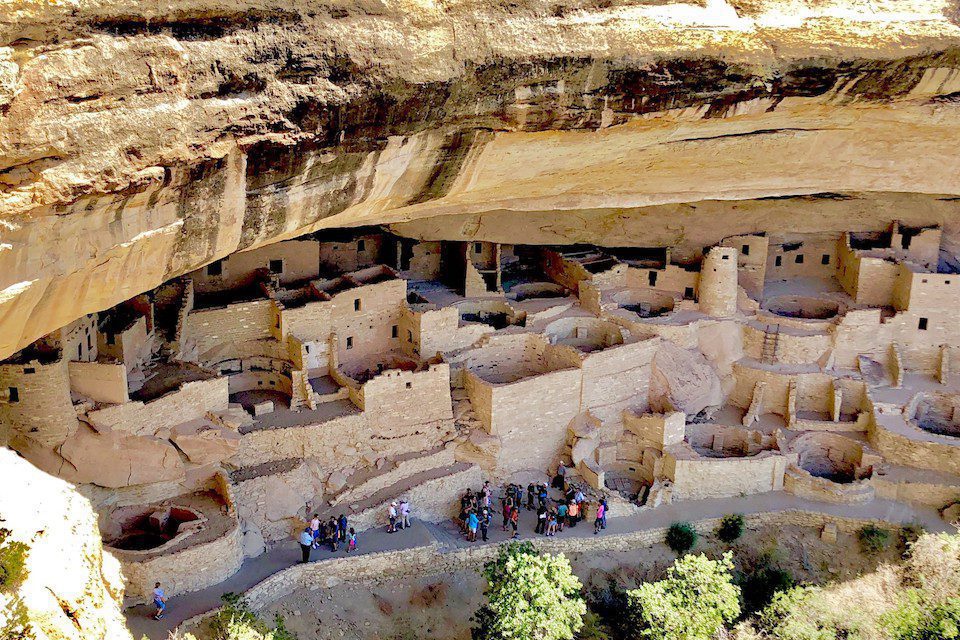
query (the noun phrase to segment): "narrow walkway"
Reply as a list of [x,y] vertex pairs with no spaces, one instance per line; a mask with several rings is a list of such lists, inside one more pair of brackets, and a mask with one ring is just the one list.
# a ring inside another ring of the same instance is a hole
[[[772,492],[752,496],[684,502],[668,505],[647,511],[639,515],[609,519],[608,528],[599,535],[616,535],[663,527],[678,521],[695,521],[735,513],[745,514],[797,510],[851,518],[884,520],[893,524],[915,522],[922,524],[929,532],[952,532],[935,509],[879,499],[861,505],[837,505],[807,500],[782,492]],[[162,621],[151,619],[152,607],[143,605],[127,609],[126,614],[128,626],[135,639],[166,640],[168,633],[185,620],[220,606],[222,595],[229,592],[242,593],[269,576],[294,564],[299,560],[299,547],[293,540],[245,562],[239,571],[229,579],[206,589],[172,598],[168,604],[168,614]],[[436,524],[415,521],[409,530],[391,534],[380,528],[363,532],[358,536],[360,554],[407,549],[439,542],[444,551],[465,548],[477,543],[466,542],[452,522]],[[567,528],[557,536],[587,538],[594,536],[592,523],[584,521],[574,528]],[[522,539],[534,538],[535,512],[522,511],[520,529]],[[502,531],[501,522],[496,513],[489,535],[489,545],[509,540],[511,533]],[[334,556],[328,549],[313,552],[312,561],[326,560]],[[336,557],[346,557],[342,547]]]

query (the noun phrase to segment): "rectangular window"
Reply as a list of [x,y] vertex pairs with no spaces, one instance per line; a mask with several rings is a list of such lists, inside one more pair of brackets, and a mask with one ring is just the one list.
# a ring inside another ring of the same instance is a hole
[[407,338],[408,342],[413,342],[413,338],[412,331],[408,330],[407,334]]
[[310,352],[310,345],[304,345],[305,349],[305,351],[308,355]]
[[271,273],[278,274],[282,274],[284,270],[284,265],[282,259],[274,259],[269,261],[269,269]]
[[19,392],[17,387],[8,387],[9,395],[9,402],[14,403],[19,402]]
[[831,258],[829,254],[823,254],[821,258],[821,264],[824,265],[828,265],[830,264],[830,260]]
[[411,389],[412,387],[412,383],[410,382],[406,382],[405,386],[407,389]]
[[391,337],[393,338],[397,338],[398,336],[398,326],[394,324],[391,328]]
[[365,241],[361,239],[357,241],[357,251],[360,252],[364,252],[365,250]]
[[728,260],[729,259],[729,255],[723,255],[720,257],[724,260]]
[[360,311],[361,309],[361,299],[355,299],[354,302],[354,307],[355,311]]
[[82,360],[83,356],[83,347],[82,343],[78,345],[78,360]]
[[919,320],[918,325],[918,329],[924,331],[928,329],[928,319],[926,318],[922,318],[922,316]]
[[776,256],[775,261],[775,266],[779,267],[782,266],[782,256]]
[[86,338],[88,351],[92,350],[92,339],[90,335],[88,334]]
[[353,347],[353,337],[347,337],[346,342],[346,348],[348,349],[352,349]]
[[222,260],[217,260],[207,265],[206,271],[208,276],[218,277],[222,275]]
[[24,370],[24,374],[31,374],[35,373],[36,369],[33,367],[25,367]]
[[109,345],[115,345],[116,341],[116,337],[115,334],[109,333],[108,333],[106,337],[106,343]]
[[686,287],[684,291],[684,298],[690,300],[694,299],[694,291],[693,287]]
[[474,242],[474,253],[478,254],[482,253],[482,243],[478,242]]
[[741,248],[741,252],[744,256],[749,255],[750,251],[750,246],[746,244],[743,244]]
[[803,264],[804,262],[804,255],[802,254],[798,254],[795,258],[795,263],[798,264]]
[[648,281],[650,286],[655,286],[657,282],[658,274],[656,271],[648,271]]

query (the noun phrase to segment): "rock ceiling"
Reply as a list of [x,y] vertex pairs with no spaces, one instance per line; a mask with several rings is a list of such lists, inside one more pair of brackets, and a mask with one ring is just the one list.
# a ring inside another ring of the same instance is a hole
[[960,9],[956,0],[709,0],[670,3],[657,0],[386,1],[192,0],[138,3],[116,0],[22,0],[0,9],[0,358],[87,312],[97,311],[231,252],[330,226],[385,224],[411,236],[526,242],[673,245],[691,254],[726,234],[768,230],[818,231],[877,226],[891,220],[944,223],[949,242],[960,236],[960,174],[956,170],[960,96]]

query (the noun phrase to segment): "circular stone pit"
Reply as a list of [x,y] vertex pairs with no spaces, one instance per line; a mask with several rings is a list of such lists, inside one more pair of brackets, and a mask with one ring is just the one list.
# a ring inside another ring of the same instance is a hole
[[763,308],[771,313],[782,317],[809,320],[828,320],[837,316],[841,311],[840,304],[835,301],[823,298],[803,296],[778,296],[767,301],[763,304]]
[[788,450],[798,454],[797,466],[811,475],[838,484],[847,484],[871,477],[873,472],[872,465],[864,465],[864,448],[862,444],[852,439],[830,433],[820,433],[814,432],[800,435],[789,444]]
[[957,395],[935,392],[921,393],[911,404],[914,408],[910,417],[912,423],[923,431],[938,435],[960,438],[960,422],[956,419],[960,418],[960,413],[957,409],[960,404],[960,399]]
[[571,346],[585,353],[604,350],[624,343],[623,335],[619,326],[614,323],[596,318],[586,317],[573,317],[556,320],[545,327],[544,334],[549,337],[551,344]]
[[613,295],[613,301],[621,308],[634,313],[641,318],[653,318],[667,315],[674,310],[675,300],[673,296],[660,292],[641,289],[629,289]]

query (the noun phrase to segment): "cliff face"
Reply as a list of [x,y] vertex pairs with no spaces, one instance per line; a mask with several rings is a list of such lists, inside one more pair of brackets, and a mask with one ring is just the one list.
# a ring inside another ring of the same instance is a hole
[[[0,492],[0,526],[11,531],[10,539],[25,543],[28,547],[25,579],[18,589],[18,594],[27,611],[32,630],[38,640],[131,640],[120,610],[123,585],[118,561],[104,554],[95,514],[89,502],[65,482],[40,471],[8,449],[0,449],[0,465],[4,470],[4,491]],[[37,510],[39,503],[45,508]]]
[[909,222],[940,222],[955,236],[960,182],[954,167],[960,104],[960,31],[956,1],[706,0],[670,3],[654,0],[385,1],[175,0],[161,4],[112,0],[24,1],[0,9],[0,358],[85,313],[102,309],[231,252],[329,226],[392,224],[399,233],[506,241],[672,244],[692,250],[720,235],[790,226],[798,230],[874,226],[896,218]]

